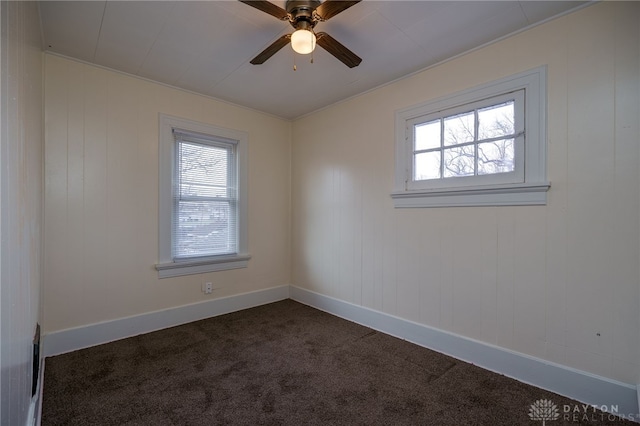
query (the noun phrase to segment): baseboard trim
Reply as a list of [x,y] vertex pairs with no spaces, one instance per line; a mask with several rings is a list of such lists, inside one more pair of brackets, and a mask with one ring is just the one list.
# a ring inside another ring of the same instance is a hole
[[187,323],[287,299],[289,298],[289,286],[285,285],[201,302],[192,304],[88,325],[54,332],[43,336],[43,351],[45,357],[57,355],[109,342]]
[[45,359],[43,354],[41,352],[39,375],[40,375],[39,379],[37,392],[38,398],[37,406],[35,410],[35,417],[33,425],[36,426],[41,426],[42,412],[42,408],[44,383],[44,379]]
[[[618,406],[620,416],[640,422],[640,387],[613,380],[451,333],[297,287],[284,285],[276,287],[138,315],[55,332],[44,335],[41,349],[45,358],[125,338],[291,298],[299,302],[380,331],[518,380],[571,398],[586,404],[609,407]],[[29,420],[39,426],[41,403],[41,389],[39,397]],[[46,362],[43,363],[40,373],[43,377]]]
[[40,426],[41,418],[41,414],[43,394],[43,384],[44,374],[43,370],[44,366],[44,359],[41,355],[39,361],[40,366],[38,370],[38,380],[35,395],[31,399],[27,420],[25,426]]
[[29,410],[25,426],[35,426],[37,421],[36,415],[37,411],[37,402],[34,398],[31,402],[29,408]]
[[291,299],[354,322],[448,355],[518,380],[576,400],[586,404],[608,407],[617,406],[619,415],[628,419],[640,422],[640,389],[636,386],[620,382],[489,344],[417,323],[378,311],[356,305],[295,286],[290,286]]

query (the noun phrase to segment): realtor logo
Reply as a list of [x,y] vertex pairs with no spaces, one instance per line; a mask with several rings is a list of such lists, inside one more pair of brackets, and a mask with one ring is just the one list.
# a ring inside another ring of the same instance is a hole
[[545,426],[547,421],[557,420],[560,416],[560,413],[557,406],[550,400],[545,399],[541,399],[536,401],[530,406],[529,411],[529,416],[531,420],[542,421],[542,425]]

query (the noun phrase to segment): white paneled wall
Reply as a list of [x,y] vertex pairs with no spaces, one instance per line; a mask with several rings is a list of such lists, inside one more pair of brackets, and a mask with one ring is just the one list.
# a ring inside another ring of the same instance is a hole
[[42,125],[42,105],[43,99],[41,38],[39,17],[36,2],[13,2],[1,1],[0,24],[2,34],[0,68],[1,89],[0,124],[0,309],[0,425],[24,425],[32,419],[35,402],[31,399],[32,377],[32,340],[40,317],[42,193],[42,158],[43,148]]
[[[44,325],[46,333],[237,294],[290,284],[290,122],[257,112],[111,71],[47,54],[45,58],[45,245]],[[248,228],[249,252],[253,255],[248,268],[158,280],[154,265],[158,260],[158,113],[163,113],[249,133],[249,213]],[[216,289],[212,296],[201,293],[201,284],[211,281]]]
[[[639,193],[640,4],[633,2],[604,2],[552,21],[394,83],[294,121],[292,157],[293,241],[293,285],[519,352],[631,384],[639,383],[640,269]],[[389,195],[393,187],[394,111],[542,65],[548,65],[548,178],[552,183],[547,206],[416,209],[394,209]]]

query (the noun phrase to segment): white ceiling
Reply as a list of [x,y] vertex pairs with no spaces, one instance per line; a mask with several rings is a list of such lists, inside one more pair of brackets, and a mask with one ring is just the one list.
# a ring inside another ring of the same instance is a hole
[[[318,24],[315,30],[327,32],[363,59],[358,67],[350,69],[319,47],[314,53],[314,64],[309,63],[309,56],[295,55],[298,71],[293,71],[294,53],[288,45],[262,65],[251,65],[249,61],[277,38],[292,31],[291,25],[238,1],[111,1],[42,1],[40,5],[44,44],[46,50],[214,97],[290,119],[295,118],[401,77],[526,27],[580,6],[585,2],[567,1],[363,1],[329,20]],[[273,2],[284,8],[284,1]]]

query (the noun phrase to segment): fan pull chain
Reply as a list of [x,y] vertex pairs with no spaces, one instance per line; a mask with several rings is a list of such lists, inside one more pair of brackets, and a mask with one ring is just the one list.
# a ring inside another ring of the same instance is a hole
[[294,51],[293,56],[293,70],[296,71],[297,71],[296,60],[296,55]]
[[[315,46],[314,44],[313,49],[311,52],[311,56],[310,63],[313,64],[314,62],[314,56]],[[312,38],[314,38],[316,37],[312,26],[311,30]],[[312,46],[313,44],[313,39],[312,41]]]

